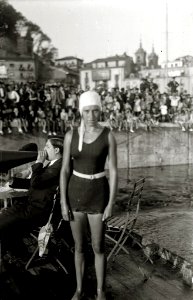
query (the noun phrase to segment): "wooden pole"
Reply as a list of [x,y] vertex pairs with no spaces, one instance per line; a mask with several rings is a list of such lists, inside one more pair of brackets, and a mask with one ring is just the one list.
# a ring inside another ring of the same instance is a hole
[[168,5],[167,0],[166,1],[166,86],[167,88],[168,80]]

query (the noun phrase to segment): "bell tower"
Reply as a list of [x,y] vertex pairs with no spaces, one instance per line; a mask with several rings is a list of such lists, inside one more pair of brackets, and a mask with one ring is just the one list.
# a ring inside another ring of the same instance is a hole
[[140,43],[139,48],[135,53],[135,56],[136,64],[139,68],[140,69],[144,67],[146,67],[146,52],[142,47],[142,42],[140,39]]
[[149,54],[148,59],[148,68],[153,69],[155,69],[159,67],[158,64],[158,55],[155,53],[154,48],[154,44],[152,47],[152,52]]

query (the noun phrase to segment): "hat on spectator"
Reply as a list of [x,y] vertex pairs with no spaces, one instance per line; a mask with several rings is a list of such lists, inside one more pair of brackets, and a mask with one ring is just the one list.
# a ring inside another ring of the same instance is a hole
[[[79,104],[79,108],[80,114],[82,117],[83,108],[87,106],[94,105],[98,106],[100,110],[102,110],[102,106],[100,97],[98,93],[94,91],[86,91],[80,95]],[[83,118],[81,118],[80,130],[79,135],[79,141],[78,150],[81,151],[82,151],[82,147],[84,134],[85,130],[85,126]]]

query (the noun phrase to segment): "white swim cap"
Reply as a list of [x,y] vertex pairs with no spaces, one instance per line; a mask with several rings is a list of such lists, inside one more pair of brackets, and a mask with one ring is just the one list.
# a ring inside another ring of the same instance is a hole
[[100,110],[102,109],[102,106],[100,97],[98,93],[94,91],[87,91],[83,93],[82,93],[79,100],[79,109],[81,116],[82,114],[83,108],[86,106],[95,105],[99,106]]

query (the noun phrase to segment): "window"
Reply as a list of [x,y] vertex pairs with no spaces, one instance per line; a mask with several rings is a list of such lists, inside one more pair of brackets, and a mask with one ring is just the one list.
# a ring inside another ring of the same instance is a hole
[[12,63],[8,66],[10,66],[10,68],[14,68],[15,65]]
[[140,60],[140,56],[137,56],[137,62],[140,63],[141,59]]
[[110,67],[116,67],[116,61],[109,61],[108,63],[107,61],[107,66]]
[[104,68],[105,66],[105,62],[99,62],[101,63],[97,63],[97,67],[100,68]]
[[20,71],[24,71],[24,69],[23,64],[20,64],[19,69]]
[[118,66],[125,66],[125,61],[123,59],[122,61],[118,61]]

